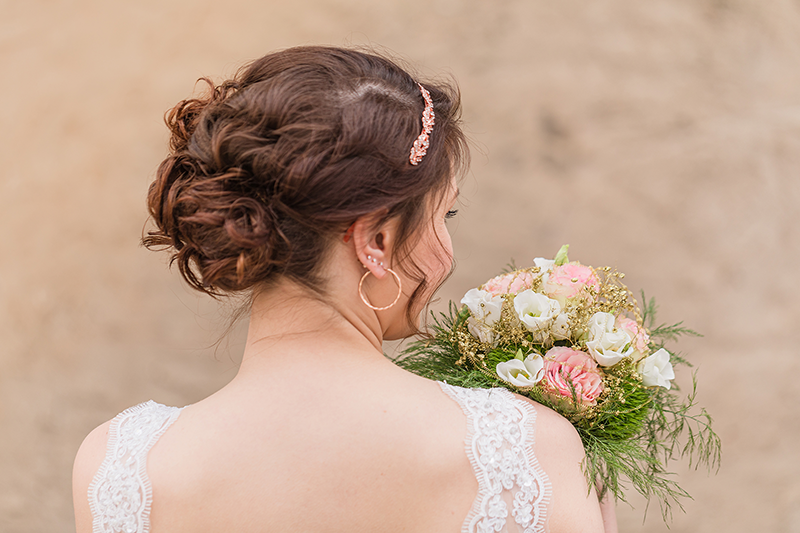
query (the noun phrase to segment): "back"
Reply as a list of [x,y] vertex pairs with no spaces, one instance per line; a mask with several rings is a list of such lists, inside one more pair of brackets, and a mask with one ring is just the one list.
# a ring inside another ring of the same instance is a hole
[[[478,489],[463,449],[464,417],[457,406],[432,383],[423,395],[411,394],[403,401],[387,397],[378,386],[331,386],[314,394],[298,391],[295,385],[275,383],[266,399],[262,394],[250,395],[246,386],[224,391],[186,409],[148,454],[147,470],[153,487],[152,531],[318,531],[433,531],[458,531]],[[105,427],[89,436],[76,461],[76,510],[86,506],[86,488],[105,455]],[[91,531],[91,522],[78,510],[78,532]],[[249,405],[245,414],[242,405]]]
[[[492,516],[495,526],[504,505],[511,531],[543,531],[547,496],[546,476],[539,470],[530,480],[536,487],[531,506],[515,506],[513,499],[493,498],[491,484],[514,486],[513,465],[520,460],[509,447],[495,450],[500,465],[492,475],[479,464],[489,462],[493,456],[465,453],[465,442],[483,450],[492,437],[482,443],[472,438],[477,427],[495,427],[494,419],[477,411],[468,417],[463,410],[471,397],[473,407],[486,403],[466,389],[445,388],[451,399],[434,383],[413,378],[414,391],[404,387],[401,394],[393,394],[384,387],[350,384],[330,387],[314,394],[298,394],[295,386],[271,391],[270,401],[250,403],[249,416],[241,414],[241,401],[246,400],[247,390],[224,391],[185,410],[149,453],[147,469],[153,486],[152,532],[215,531],[475,531],[482,516]],[[105,448],[102,435],[92,434],[76,462],[76,505],[79,533],[91,530],[91,522],[81,510],[81,486],[88,485],[85,473],[97,459],[97,448]],[[523,438],[529,458],[533,458],[534,432],[524,433],[526,423],[531,430],[533,421],[519,418],[504,437]],[[504,391],[498,391],[511,397],[502,404],[509,406],[529,405]],[[524,511],[531,513],[531,520],[526,520]]]

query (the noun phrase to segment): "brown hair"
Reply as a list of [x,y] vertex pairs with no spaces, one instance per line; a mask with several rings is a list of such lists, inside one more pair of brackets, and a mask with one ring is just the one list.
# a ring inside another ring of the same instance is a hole
[[464,168],[468,152],[460,126],[460,95],[453,85],[422,82],[432,97],[436,119],[427,154],[416,167],[409,162],[409,151],[420,130],[424,102],[415,78],[391,61],[370,53],[330,47],[298,47],[266,55],[245,67],[234,78],[217,85],[204,78],[210,89],[205,96],[182,101],[166,115],[171,134],[170,154],[160,165],[148,195],[148,209],[157,227],[142,239],[147,248],[173,247],[171,262],[176,262],[183,277],[194,289],[214,295],[250,290],[284,275],[320,293],[323,289],[318,271],[332,238],[341,236],[360,215],[385,211],[384,221],[396,217],[399,221],[396,262],[420,284],[410,298],[409,311],[428,286],[423,271],[408,258],[417,230],[424,224],[431,198],[443,198],[453,172]]

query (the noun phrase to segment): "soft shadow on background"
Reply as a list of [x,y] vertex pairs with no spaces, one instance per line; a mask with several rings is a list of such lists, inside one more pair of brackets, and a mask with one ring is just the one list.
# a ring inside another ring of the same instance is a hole
[[[167,147],[162,113],[192,92],[197,77],[231,75],[240,64],[277,48],[313,43],[379,45],[417,65],[423,75],[453,75],[463,91],[464,118],[475,149],[472,170],[462,185],[463,202],[453,228],[458,268],[441,292],[442,305],[498,272],[512,258],[522,265],[571,243],[571,258],[622,270],[630,287],[658,298],[663,321],[681,321],[706,335],[678,345],[696,364],[701,384],[699,400],[714,415],[723,443],[723,466],[716,477],[679,467],[675,471],[694,498],[675,516],[672,532],[800,532],[800,425],[797,421],[800,367],[792,331],[800,319],[798,272],[800,251],[800,3],[786,0],[652,0],[648,1],[434,0],[429,2],[333,0],[193,2],[0,1],[0,63],[3,73],[0,106],[0,339],[0,529],[5,533],[73,531],[70,480],[72,459],[85,433],[125,408],[148,399],[175,405],[191,404],[222,386],[234,375],[246,323],[217,345],[231,311],[185,290],[162,256],[138,247],[145,218],[144,193]],[[643,503],[633,498],[635,509],[619,505],[620,531],[665,531],[656,506],[642,526]]]

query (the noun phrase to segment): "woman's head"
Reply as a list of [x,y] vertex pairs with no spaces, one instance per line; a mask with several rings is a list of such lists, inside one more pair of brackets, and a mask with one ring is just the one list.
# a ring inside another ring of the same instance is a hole
[[143,238],[148,247],[171,247],[181,273],[193,288],[212,294],[248,291],[286,277],[318,292],[325,292],[321,270],[332,244],[343,236],[354,221],[372,214],[376,224],[395,219],[397,231],[394,263],[420,282],[411,302],[430,292],[424,266],[415,264],[411,250],[432,223],[435,209],[452,189],[452,174],[463,166],[467,151],[460,125],[458,89],[443,84],[423,83],[432,100],[435,122],[426,155],[415,166],[409,159],[410,148],[421,132],[425,100],[416,79],[388,59],[358,51],[323,47],[299,47],[267,55],[251,63],[232,79],[215,86],[205,79],[210,89],[205,96],[180,102],[166,117],[172,133],[171,154],[161,164],[148,196],[149,210],[158,228]]

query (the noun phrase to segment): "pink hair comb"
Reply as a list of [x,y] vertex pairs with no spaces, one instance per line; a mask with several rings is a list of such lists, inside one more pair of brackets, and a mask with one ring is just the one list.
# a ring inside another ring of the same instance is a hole
[[433,104],[429,93],[422,85],[418,83],[420,89],[425,102],[425,107],[422,116],[422,130],[420,134],[414,142],[410,152],[409,160],[412,165],[418,165],[427,152],[429,145],[429,137],[433,129],[435,116],[433,109]]

